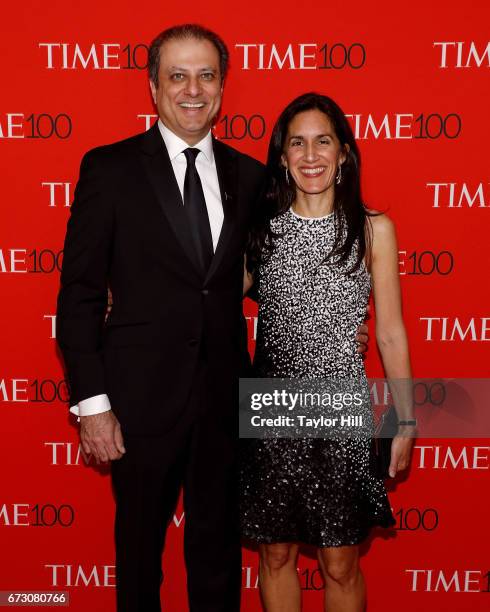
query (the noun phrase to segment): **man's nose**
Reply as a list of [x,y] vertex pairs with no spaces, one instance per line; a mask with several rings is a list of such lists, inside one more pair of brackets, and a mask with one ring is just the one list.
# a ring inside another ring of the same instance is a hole
[[202,91],[201,82],[198,76],[194,77],[190,77],[187,82],[186,89],[186,93],[191,96],[194,97],[199,96]]

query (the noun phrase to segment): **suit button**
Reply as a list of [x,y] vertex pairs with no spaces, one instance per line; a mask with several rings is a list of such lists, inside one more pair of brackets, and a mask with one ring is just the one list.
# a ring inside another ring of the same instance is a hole
[[201,291],[202,295],[207,296],[209,294],[209,290],[208,289],[204,289]]
[[194,347],[198,345],[198,340],[196,339],[192,339],[188,341],[188,345],[191,347]]

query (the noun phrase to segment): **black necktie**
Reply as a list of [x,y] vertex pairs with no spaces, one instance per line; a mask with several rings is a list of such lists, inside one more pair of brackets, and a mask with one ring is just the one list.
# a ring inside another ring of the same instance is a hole
[[195,165],[196,158],[201,150],[194,148],[188,148],[184,150],[187,161],[187,166],[184,184],[184,206],[189,220],[191,233],[193,237],[198,261],[204,274],[208,271],[214,253],[213,248],[212,236],[203,189],[199,175]]

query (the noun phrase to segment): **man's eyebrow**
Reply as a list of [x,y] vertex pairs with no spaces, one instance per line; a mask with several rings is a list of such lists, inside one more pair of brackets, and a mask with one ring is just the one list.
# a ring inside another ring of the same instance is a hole
[[[188,70],[189,69],[183,67],[177,66],[171,66],[167,68],[169,69],[167,70],[172,71],[187,72]],[[217,69],[212,67],[204,67],[199,69],[200,72],[217,72]]]

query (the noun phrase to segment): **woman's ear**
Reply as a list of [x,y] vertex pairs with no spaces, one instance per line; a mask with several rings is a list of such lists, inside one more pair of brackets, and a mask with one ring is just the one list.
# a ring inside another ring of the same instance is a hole
[[288,167],[286,156],[283,153],[281,156],[281,163],[283,167],[287,169]]
[[340,163],[342,164],[346,161],[348,153],[349,153],[350,149],[350,147],[348,143],[343,144],[343,148],[340,157]]

